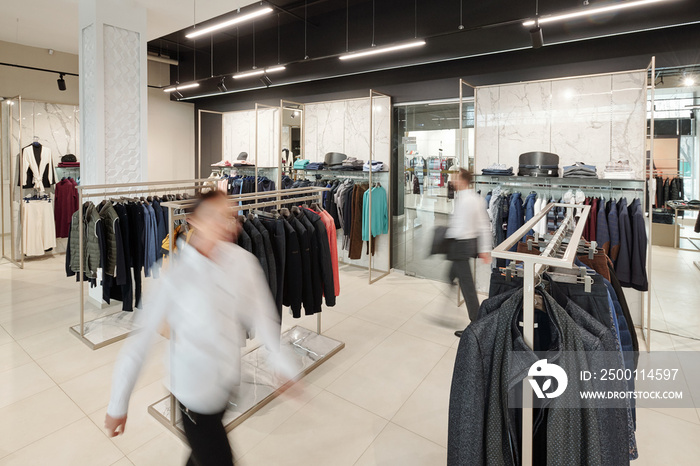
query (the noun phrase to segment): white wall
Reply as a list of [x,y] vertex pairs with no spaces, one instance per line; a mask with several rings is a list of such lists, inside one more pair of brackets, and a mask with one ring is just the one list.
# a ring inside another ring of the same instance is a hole
[[170,101],[169,95],[158,89],[149,89],[148,98],[148,181],[183,180],[195,178],[195,165],[194,161],[195,147],[194,123],[195,117],[194,104]]

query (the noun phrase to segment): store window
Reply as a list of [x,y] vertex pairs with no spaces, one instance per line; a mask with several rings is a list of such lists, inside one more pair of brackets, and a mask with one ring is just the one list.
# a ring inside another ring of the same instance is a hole
[[[453,209],[453,192],[450,181],[450,174],[461,167],[470,169],[473,165],[474,147],[474,102],[467,102],[463,105],[461,118],[459,101],[400,105],[394,107],[394,121],[395,139],[398,149],[395,153],[399,179],[395,185],[397,189],[393,246],[393,267],[412,275],[442,281],[447,281],[447,266],[444,256],[429,256],[434,227],[446,224]],[[464,148],[460,152],[460,142]]]

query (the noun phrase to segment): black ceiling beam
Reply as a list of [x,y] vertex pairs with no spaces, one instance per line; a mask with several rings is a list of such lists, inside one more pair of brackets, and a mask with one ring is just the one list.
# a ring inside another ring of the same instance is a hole
[[40,68],[22,65],[0,62],[0,66],[5,66],[31,70],[51,73],[60,74],[78,77],[80,75],[76,73],[55,70]]

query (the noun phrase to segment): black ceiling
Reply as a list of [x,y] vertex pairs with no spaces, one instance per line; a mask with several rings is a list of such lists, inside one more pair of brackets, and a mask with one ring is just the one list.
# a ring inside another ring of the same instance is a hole
[[[269,75],[274,84],[293,83],[364,73],[375,70],[404,67],[464,57],[530,48],[529,30],[521,23],[535,15],[535,0],[505,0],[468,1],[452,0],[310,0],[306,3],[298,0],[274,0],[266,3],[282,9],[252,23],[242,24],[237,32],[235,27],[193,40],[184,37],[191,28],[149,42],[149,50],[180,59],[180,66],[171,69],[172,82],[186,82],[199,79],[201,85],[193,92],[183,91],[185,97],[217,93],[218,79],[206,79],[212,77],[227,76],[226,85],[229,91],[261,88],[262,84],[255,78],[235,80],[229,78],[234,72],[250,70],[253,66],[266,67],[280,63],[288,66],[284,72]],[[669,0],[664,2],[619,12],[543,25],[545,44],[554,44],[700,22],[699,0]],[[388,55],[371,57],[346,62],[338,59],[337,54],[368,48],[372,45],[373,28],[375,45],[379,46],[411,39],[415,36],[426,39],[426,46]],[[584,8],[582,0],[539,0],[540,15],[545,15]],[[592,0],[587,8],[621,2],[617,0]],[[196,26],[201,27],[224,20],[233,15],[225,15]],[[260,6],[256,4],[241,10],[252,11]],[[463,5],[463,22],[460,21],[460,4]]]

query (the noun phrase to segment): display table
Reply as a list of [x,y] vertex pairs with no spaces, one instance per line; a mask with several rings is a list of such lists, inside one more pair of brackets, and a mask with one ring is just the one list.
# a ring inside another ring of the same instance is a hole
[[680,249],[690,251],[698,251],[698,248],[694,249],[682,248],[679,247],[680,238],[691,240],[694,239],[686,236],[680,237],[680,228],[678,222],[678,212],[687,210],[692,211],[700,211],[700,205],[692,204],[685,201],[667,201],[666,206],[674,211],[674,229],[675,227],[674,243],[673,248]]

